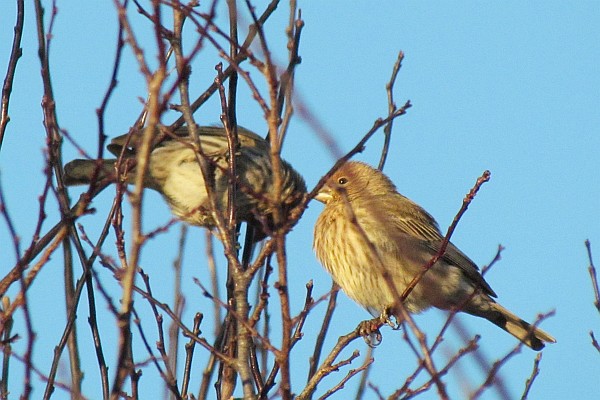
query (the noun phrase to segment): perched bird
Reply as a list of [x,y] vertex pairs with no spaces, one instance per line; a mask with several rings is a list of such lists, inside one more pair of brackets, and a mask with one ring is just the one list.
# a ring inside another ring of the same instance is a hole
[[[399,310],[393,308],[395,296],[390,289],[389,281],[400,296],[412,280],[438,252],[443,241],[443,237],[434,218],[421,207],[397,192],[396,188],[389,178],[379,171],[366,164],[358,162],[346,162],[325,184],[315,198],[326,204],[314,228],[314,247],[317,257],[346,294],[375,316],[386,315],[400,316]],[[497,296],[480,273],[476,264],[455,246],[449,243],[444,254],[422,277],[403,303],[408,312],[418,313],[432,306],[447,310],[458,308],[462,311],[489,320],[535,350],[543,349],[545,342],[556,342],[553,337],[539,328],[532,326],[499,304],[492,298]]]
[[[143,186],[160,192],[176,217],[189,224],[210,227],[215,224],[207,192],[207,187],[198,161],[202,156],[196,153],[187,126],[175,131],[173,135],[157,135],[149,160],[149,165]],[[236,152],[236,180],[235,207],[237,220],[253,223],[264,233],[273,227],[274,200],[273,195],[273,172],[271,163],[269,142],[248,130],[238,127],[239,146]],[[124,135],[114,138],[107,147],[116,157],[123,153],[123,161],[117,165],[117,159],[93,160],[73,160],[65,165],[65,183],[69,185],[90,183],[91,179],[117,181],[116,168],[120,168],[122,181],[134,183],[136,150],[141,134],[130,137]],[[229,190],[231,182],[228,166],[230,156],[227,137],[224,129],[219,127],[199,127],[198,132],[201,148],[208,165],[217,207],[221,212],[226,213]],[[282,159],[281,166],[282,187],[281,196],[284,222],[290,211],[300,204],[306,192],[306,187],[303,177]]]

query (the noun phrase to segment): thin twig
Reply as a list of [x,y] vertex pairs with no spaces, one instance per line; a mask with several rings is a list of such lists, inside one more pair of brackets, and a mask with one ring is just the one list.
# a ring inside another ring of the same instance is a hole
[[17,64],[22,54],[21,41],[23,31],[24,19],[24,0],[17,0],[17,9],[16,20],[14,30],[13,42],[10,57],[8,63],[7,71],[2,89],[2,94],[0,106],[0,151],[1,149],[7,125],[10,120],[9,113],[8,114],[10,98],[12,91],[13,83],[16,72]]
[[[404,53],[400,51],[395,62],[389,82],[386,85],[386,89],[388,101],[388,114],[391,115],[395,112],[397,108],[394,100],[393,93],[394,85],[401,67],[401,64],[404,58]],[[385,164],[389,149],[393,124],[393,120],[391,120],[384,126],[384,142],[378,167],[379,170],[383,170]]]
[[363,366],[366,367],[362,369],[361,377],[359,383],[355,398],[358,400],[362,400],[365,394],[369,376],[370,371],[373,364],[374,358],[373,359],[374,347],[372,346],[367,346],[367,351],[364,357]]
[[[418,388],[413,390],[409,389],[409,385],[415,380],[417,374],[413,373],[406,381],[403,387],[402,387],[387,398],[390,399],[401,399],[405,400],[410,399],[429,390],[435,381],[431,378]],[[476,350],[478,347],[479,336],[476,336],[471,340],[462,348],[457,351],[448,361],[444,367],[439,370],[439,377],[446,375],[457,362],[466,355]],[[422,370],[421,365],[417,369],[417,371]],[[401,395],[405,396],[400,397]]]
[[481,273],[483,277],[495,264],[497,262],[501,260],[501,254],[504,250],[505,249],[502,245],[498,245],[498,248],[496,254],[492,260],[488,265],[486,265],[481,268]]
[[600,291],[597,276],[596,269],[593,262],[591,248],[591,244],[589,240],[586,240],[585,243],[586,248],[589,262],[589,266],[588,268],[590,275],[594,292],[594,299],[595,297],[594,305],[600,314]]
[[[513,357],[520,352],[523,347],[523,343],[519,342],[515,347],[502,358],[493,363],[492,367],[487,371],[487,375],[484,381],[476,390],[476,391],[469,396],[469,399],[473,400],[479,398],[483,394],[486,389],[492,385],[500,369]],[[540,322],[549,317],[555,314],[554,312],[550,312],[542,315],[539,315],[534,324],[531,325],[537,326]]]
[[320,358],[327,332],[331,324],[332,317],[336,307],[337,300],[337,296],[339,292],[339,286],[332,280],[332,286],[329,295],[329,299],[327,307],[319,333],[315,342],[315,346],[313,351],[313,355],[309,358],[309,370],[307,380],[307,382],[310,381],[316,372],[319,364]]
[[323,378],[331,373],[336,368],[333,368],[334,362],[340,353],[353,341],[361,337],[362,333],[362,322],[351,332],[343,336],[339,337],[336,344],[309,380],[306,386],[296,398],[296,399],[301,400],[311,399],[318,385],[323,379]]
[[[192,363],[195,346],[194,340],[190,338],[189,342],[185,346],[185,350],[186,354],[184,370],[182,380],[181,396],[185,399],[188,394],[188,390],[192,369]],[[201,334],[200,327],[203,317],[202,313],[196,313],[194,317],[193,332],[194,336],[198,336]]]
[[524,391],[521,397],[521,400],[526,400],[534,381],[539,374],[540,370],[539,371],[539,366],[542,356],[542,352],[538,353],[534,360],[533,367],[533,369],[530,376],[529,377],[526,381]]
[[371,359],[366,359],[360,367],[355,369],[351,369],[343,379],[335,386],[327,391],[324,395],[319,398],[319,400],[324,400],[326,399],[335,393],[343,389],[346,383],[354,376],[364,371],[374,362],[374,358],[369,358]]
[[473,200],[479,190],[484,183],[489,181],[491,174],[487,169],[477,180],[475,184],[463,200],[462,206],[454,218],[451,225],[449,227],[442,243],[440,244],[438,252],[423,266],[421,272],[414,277],[410,283],[405,289],[402,294],[402,302],[407,298],[418,283],[431,267],[440,259],[444,256],[447,247],[450,242],[450,239],[460,220],[468,208],[468,207]]
[[343,156],[339,158],[332,168],[322,177],[309,194],[305,203],[314,198],[327,181],[339,168],[355,155],[363,151],[366,143],[379,129],[385,126],[388,122],[405,114],[412,105],[408,100],[401,108],[385,118],[380,118],[376,120],[371,128],[353,148]]
[[[591,248],[591,244],[589,240],[586,240],[585,242],[589,263],[588,269],[590,276],[594,293],[594,305],[600,314],[600,292],[598,282],[596,269],[593,262]],[[600,344],[597,340],[592,330],[590,334],[592,344],[595,349],[600,353]]]

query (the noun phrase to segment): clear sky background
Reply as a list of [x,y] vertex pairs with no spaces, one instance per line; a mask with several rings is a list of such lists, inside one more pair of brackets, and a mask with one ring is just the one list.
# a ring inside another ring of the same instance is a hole
[[[506,247],[501,260],[486,277],[502,304],[531,321],[540,313],[556,310],[556,314],[541,325],[559,340],[545,349],[530,399],[597,398],[600,391],[600,357],[590,343],[589,330],[600,336],[600,316],[594,307],[584,240],[590,238],[596,261],[600,264],[600,1],[516,1],[494,2],[299,1],[305,26],[302,36],[296,84],[299,99],[345,150],[349,150],[387,109],[385,87],[399,49],[406,53],[394,95],[399,105],[409,98],[414,106],[396,122],[386,172],[404,194],[428,209],[445,231],[461,205],[462,199],[485,168],[493,172],[491,181],[485,184],[457,228],[452,241],[481,266],[491,261],[499,244]],[[93,154],[96,150],[97,123],[95,114],[110,79],[116,36],[115,13],[111,2],[59,2],[51,51],[51,65],[60,126]],[[0,155],[0,177],[8,207],[19,235],[28,243],[37,219],[38,197],[42,191],[44,134],[40,104],[42,92],[32,4],[27,2],[23,57],[19,63],[10,110],[11,119]],[[34,350],[38,367],[46,372],[61,331],[49,333],[58,317],[63,327],[62,260],[58,252],[30,291],[34,329],[42,334]],[[312,253],[312,226],[323,206],[313,202],[291,235],[288,246],[294,313],[301,309],[306,281],[314,279],[316,298],[329,290],[331,282]],[[283,156],[304,175],[310,188],[336,161],[306,121],[297,116],[291,125]],[[107,129],[113,136],[126,132],[138,115],[147,90],[128,49],[117,89],[106,116]],[[375,351],[373,382],[386,395],[413,369],[414,357],[399,332],[383,328],[384,341]],[[177,231],[160,236],[146,247],[141,265],[159,282],[165,280],[165,289],[156,284],[157,295],[170,300],[171,264],[177,250]],[[492,360],[505,355],[515,344],[514,339],[486,321],[468,316],[461,317],[471,332],[480,334],[484,354]],[[514,397],[520,395],[536,354],[524,348],[500,372]],[[369,314],[341,294],[328,344],[352,329]],[[319,306],[307,323],[305,338],[295,351],[295,388],[305,379],[306,365],[325,305]],[[262,135],[267,130],[262,114],[243,87],[238,98],[238,122]],[[5,73],[13,32],[15,4],[0,4],[0,72]],[[288,9],[284,5],[267,27],[276,59],[286,62],[284,30]],[[214,77],[215,52],[209,49],[195,63],[192,82],[200,93]],[[148,194],[144,221],[146,230],[164,224],[171,216],[158,195]],[[186,277],[200,277],[196,260],[203,256],[201,228],[193,228],[184,266]],[[99,213],[82,218],[88,232],[96,235],[110,205],[111,194],[108,190],[93,202]],[[0,276],[13,267],[15,259],[4,220],[0,224]],[[83,392],[97,399],[98,374],[90,347]],[[415,318],[431,336],[440,329],[444,315],[432,310]],[[187,314],[211,305],[192,285],[188,286]],[[356,159],[377,165],[382,140],[378,135]],[[204,124],[218,123],[219,105],[214,99],[195,115]],[[88,344],[87,306],[80,307],[79,329]],[[475,385],[483,379],[467,362],[461,369]],[[108,311],[105,329],[106,341],[117,334]],[[59,216],[52,202],[44,228],[52,226]],[[66,143],[65,160],[77,157],[76,149]],[[36,380],[33,399],[41,396],[44,385]],[[158,389],[144,386],[145,398],[155,397]],[[150,38],[144,21],[139,17],[138,31]],[[451,329],[447,351],[458,349]],[[108,238],[105,251],[114,255],[113,237]],[[491,388],[482,398],[497,399],[498,393]],[[323,388],[341,379],[346,370],[325,383]],[[13,393],[21,392],[21,382],[11,382]],[[461,391],[456,384],[448,389],[459,399]],[[67,378],[66,357],[59,377]],[[12,374],[18,375],[18,362],[13,361]],[[365,344],[356,342],[354,347],[365,352]],[[99,268],[107,283],[111,276]],[[20,355],[25,350],[17,344],[14,348]],[[53,398],[67,398],[59,390]]]

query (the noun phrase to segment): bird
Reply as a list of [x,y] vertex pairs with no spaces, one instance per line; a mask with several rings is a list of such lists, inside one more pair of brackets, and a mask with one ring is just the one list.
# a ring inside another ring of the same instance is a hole
[[[232,180],[228,169],[230,156],[227,134],[224,128],[215,126],[205,126],[197,128],[202,156],[195,150],[194,141],[186,125],[169,134],[159,133],[155,136],[143,185],[160,193],[176,217],[188,224],[212,228],[216,225],[207,191],[207,187],[199,162],[201,156],[207,161],[209,176],[218,211],[226,214],[229,191]],[[274,183],[269,141],[242,127],[238,127],[238,144],[235,154],[235,208],[237,220],[248,222],[259,228],[258,240],[274,228],[275,201],[272,194]],[[114,138],[107,147],[112,154],[118,157],[122,154],[123,159],[120,163],[115,159],[77,159],[64,165],[65,185],[89,184],[92,180],[116,182],[118,168],[121,181],[132,184],[135,178],[135,160],[141,136],[139,132],[133,135],[122,135]],[[281,159],[281,208],[284,222],[290,217],[290,213],[301,204],[306,193],[306,185],[302,176],[288,163]]]
[[[365,308],[375,317],[390,315],[401,321],[401,313],[395,301],[439,251],[444,239],[436,221],[426,210],[398,192],[392,181],[383,173],[367,164],[356,161],[348,161],[339,168],[325,183],[314,198],[325,205],[315,224],[313,248],[318,259],[347,296]],[[482,276],[476,264],[453,244],[449,242],[444,253],[421,278],[403,302],[404,309],[411,313],[419,313],[431,307],[447,310],[457,309],[475,316],[484,318],[506,331],[534,350],[540,350],[548,343],[557,342],[551,335],[525,321],[495,301],[496,294]]]

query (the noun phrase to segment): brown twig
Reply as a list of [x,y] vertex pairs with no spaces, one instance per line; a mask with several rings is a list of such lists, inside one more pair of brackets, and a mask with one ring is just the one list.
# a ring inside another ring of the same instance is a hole
[[531,388],[536,378],[539,374],[540,370],[539,371],[539,366],[542,356],[543,353],[539,352],[536,356],[534,360],[533,367],[531,374],[527,380],[526,379],[525,387],[523,393],[521,397],[521,400],[526,400],[529,394]]
[[408,100],[401,108],[385,118],[380,118],[376,120],[371,128],[355,146],[350,151],[340,158],[338,160],[330,170],[321,178],[307,197],[306,203],[315,197],[319,191],[331,176],[345,163],[356,154],[362,152],[368,140],[381,128],[385,126],[388,122],[405,114],[412,105]]
[[[430,378],[427,382],[423,383],[419,388],[413,389],[408,388],[416,377],[416,372],[421,370],[421,365],[417,367],[417,370],[406,381],[403,387],[402,387],[389,396],[388,399],[410,399],[429,390],[434,383],[434,379]],[[455,364],[466,355],[476,350],[478,347],[479,336],[476,336],[471,340],[462,348],[451,357],[443,368],[440,369],[438,373],[440,377],[446,375]]]
[[313,353],[309,360],[309,370],[307,379],[307,383],[316,373],[324,343],[337,303],[337,296],[339,292],[339,286],[332,280],[332,286],[329,295],[329,299],[327,307],[319,333],[315,342]]
[[[444,324],[438,333],[430,349],[432,353],[442,342],[446,331],[453,322],[456,328],[462,333],[465,331],[462,326],[461,321],[454,318],[461,309],[470,302],[472,298],[479,293],[475,290],[471,295],[464,299],[462,303],[452,309],[449,313]],[[405,393],[412,393],[417,391],[408,389],[410,386],[425,366],[422,362],[412,374],[407,377],[403,386],[397,390],[391,398],[395,398]],[[473,338],[463,336],[464,341],[469,344],[463,349],[470,349],[466,352],[475,352],[475,357],[482,370],[489,370],[489,364],[479,355],[477,347],[470,348],[470,344],[479,340],[477,335],[474,340]],[[501,393],[506,394],[507,392],[503,384],[503,381],[497,378],[494,382],[500,392]],[[500,246],[493,260],[489,263],[488,270],[499,260],[502,247]]]
[[[181,288],[183,255],[186,242],[188,229],[187,225],[182,224],[179,236],[179,242],[176,260],[173,263],[173,273],[175,282],[173,302],[173,308],[180,320],[181,320],[185,303],[185,298]],[[179,328],[176,323],[172,322],[169,326],[169,351],[168,355],[170,363],[169,367],[173,374],[177,374],[177,366],[179,359]]]
[[468,208],[468,207],[473,200],[479,190],[484,183],[489,181],[491,174],[487,169],[477,180],[475,184],[463,200],[462,206],[454,218],[451,225],[449,227],[436,255],[429,260],[422,268],[421,272],[413,278],[409,285],[405,289],[402,294],[402,301],[404,301],[410,294],[414,288],[431,267],[441,258],[444,256],[447,247],[450,242],[450,239],[460,220]]
[[302,400],[311,399],[318,385],[322,380],[324,378],[332,372],[336,370],[334,362],[340,353],[353,341],[361,337],[362,331],[362,322],[351,332],[343,336],[339,337],[336,344],[309,380],[304,388],[295,399]]
[[[185,360],[185,365],[183,371],[181,395],[183,398],[187,398],[188,392],[189,383],[191,375],[192,369],[192,363],[195,346],[194,340],[190,338],[189,342],[185,346],[186,357]],[[194,336],[198,336],[201,334],[200,327],[203,317],[202,313],[196,313],[194,317],[193,332]]]
[[[326,399],[335,393],[343,389],[346,383],[354,376],[364,371],[375,361],[371,358],[364,361],[362,365],[358,368],[349,370],[346,376],[336,385],[332,388],[327,391],[324,395],[319,398],[319,400],[324,400]],[[348,365],[353,358],[352,358],[347,361]],[[338,367],[347,363],[339,365],[335,366]],[[359,353],[355,353],[357,357]]]
[[277,107],[281,122],[279,145],[282,146],[294,109],[292,100],[293,94],[295,70],[302,60],[299,54],[300,39],[302,30],[304,26],[304,22],[301,18],[301,13],[299,10],[296,19],[296,10],[297,4],[295,0],[290,0],[290,12],[289,23],[286,32],[288,39],[288,65],[285,71],[280,78],[280,88],[278,96]]
[[[394,100],[393,93],[394,86],[404,58],[404,53],[400,51],[395,62],[389,82],[386,85],[386,89],[388,101],[388,114],[391,115],[395,112],[397,108]],[[379,170],[383,170],[387,157],[391,140],[391,136],[393,124],[393,118],[384,126],[384,142],[378,167]]]
[[[44,382],[48,381],[48,376],[44,374],[41,370],[34,365],[33,364],[27,365],[27,360],[25,356],[22,356],[13,352],[11,353],[11,357],[17,360],[25,365],[26,367],[31,369],[31,373],[36,375],[40,381]],[[74,392],[68,384],[61,382],[55,381],[54,386],[70,394],[71,396],[74,395]],[[85,400],[88,398],[82,396],[78,399]]]
[[214,297],[211,293],[209,293],[204,285],[196,278],[192,279],[196,285],[202,290],[204,296],[210,300],[218,303],[221,307],[225,309],[235,318],[237,318],[239,323],[245,327],[249,331],[253,338],[261,341],[262,345],[271,351],[275,352],[279,350],[272,344],[268,338],[264,337],[251,325],[249,321],[244,320],[237,315],[237,311],[227,304]]
[[[125,378],[132,373],[128,360],[130,353],[129,347],[131,340],[131,312],[133,301],[133,292],[135,284],[135,273],[145,239],[142,229],[141,217],[143,200],[144,178],[147,173],[152,141],[154,134],[154,127],[158,125],[162,111],[160,99],[161,89],[166,78],[166,69],[164,45],[158,29],[155,29],[155,36],[159,53],[159,65],[155,72],[151,72],[131,26],[124,5],[115,0],[115,6],[118,10],[119,20],[125,32],[125,40],[133,50],[139,66],[147,81],[149,96],[147,107],[148,111],[148,124],[143,132],[142,138],[136,153],[136,165],[134,181],[134,188],[130,195],[132,207],[132,242],[129,260],[122,259],[124,267],[124,272],[121,278],[122,288],[121,310],[119,321],[119,331],[118,360],[111,397],[115,398],[120,395]],[[156,17],[155,21],[155,27],[160,26],[160,7],[157,2],[153,4]]]
[[355,398],[358,400],[362,400],[365,394],[369,376],[374,359],[373,355],[375,347],[371,346],[367,346],[367,351],[364,357],[363,366],[365,366],[362,371],[361,376]]
[[489,264],[482,267],[481,270],[481,274],[484,275],[495,265],[495,263],[501,260],[501,254],[504,250],[505,249],[502,245],[498,245],[498,248],[496,254],[492,260]]
[[[182,398],[176,384],[176,378],[174,374],[176,370],[176,366],[175,362],[171,362],[165,350],[166,348],[164,336],[163,319],[154,302],[149,302],[157,324],[158,338],[156,345],[163,362],[164,369],[159,364],[156,358],[153,354],[150,346],[147,341],[137,313],[132,307],[132,310],[135,316],[134,323],[138,326],[138,331],[153,362],[156,368],[163,380],[167,388],[176,399]],[[148,294],[150,298],[154,298],[151,288],[149,277],[140,267],[139,272],[144,282]],[[181,321],[181,310],[176,301],[174,313],[177,317],[177,321]],[[174,319],[171,325],[177,332],[178,326]],[[175,357],[176,352],[171,354]]]
[[[119,27],[118,30],[116,48],[110,82],[102,100],[100,107],[96,111],[98,122],[98,137],[97,158],[99,159],[103,158],[105,142],[107,137],[104,129],[105,121],[105,114],[109,101],[117,86],[118,81],[117,80],[119,69],[121,65],[121,59],[123,52],[125,42],[124,39],[124,28],[119,18],[117,18]],[[93,190],[94,182],[93,178],[88,193]],[[124,7],[126,8],[129,0],[124,0]]]
[[[487,371],[487,375],[484,381],[468,398],[472,400],[479,398],[483,394],[486,389],[492,385],[500,369],[513,357],[520,352],[523,347],[523,343],[519,342],[515,347],[502,358],[493,363],[492,367]],[[537,326],[540,322],[549,317],[555,314],[554,312],[550,312],[545,314],[539,315],[535,322],[532,326]]]
[[[589,240],[586,240],[585,242],[589,263],[588,269],[590,276],[594,293],[594,305],[600,314],[600,292],[598,282],[596,269],[592,257],[591,244]],[[590,335],[592,344],[595,349],[600,353],[600,344],[595,337],[593,331],[590,331]]]
[[[210,87],[205,90],[190,106],[191,111],[194,112],[212,96],[218,89],[218,83],[213,83]],[[239,65],[248,58],[247,51],[240,51],[237,58],[235,60],[231,60],[229,67],[223,72],[223,82],[231,76]],[[259,24],[262,25],[266,22],[278,6],[280,0],[272,0],[267,6],[260,17],[258,19]],[[249,31],[240,49],[248,49],[254,40],[257,34],[257,26],[253,25]],[[197,24],[202,34],[208,36],[207,32],[209,28],[215,27],[210,18],[210,13],[206,21],[211,23],[206,27]],[[182,126],[185,120],[182,115],[169,127],[172,130]]]
[[596,269],[593,262],[591,248],[591,244],[589,240],[586,240],[585,242],[589,263],[588,271],[589,271],[593,289],[594,291],[594,305],[600,314],[600,291],[597,276]]
[[7,71],[2,89],[2,94],[0,106],[0,151],[1,149],[7,125],[10,120],[8,109],[9,110],[10,97],[12,92],[14,78],[16,73],[17,64],[22,54],[21,41],[23,31],[24,19],[24,0],[17,0],[17,9],[16,20],[14,30],[13,42],[8,63]]
[[0,337],[3,356],[2,365],[2,370],[0,382],[0,399],[7,399],[9,391],[8,392],[9,372],[10,360],[12,352],[12,343],[18,338],[18,334],[12,337],[12,329],[14,324],[14,320],[11,315],[5,315],[4,311],[10,307],[10,299],[7,297],[3,297],[1,301],[0,316],[2,323],[2,331]]

